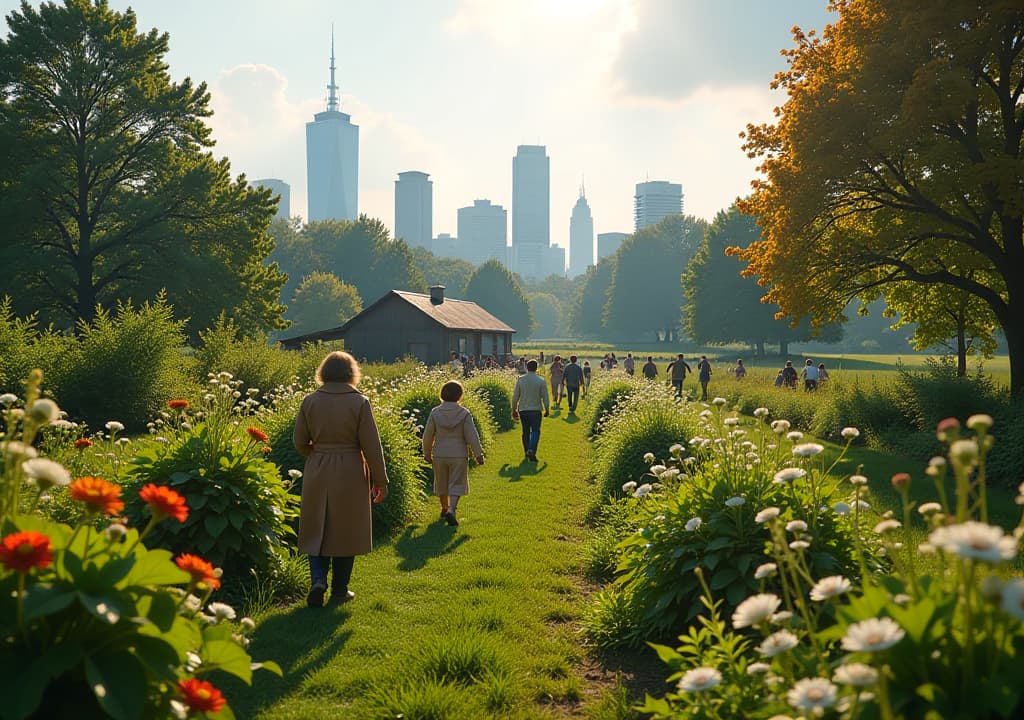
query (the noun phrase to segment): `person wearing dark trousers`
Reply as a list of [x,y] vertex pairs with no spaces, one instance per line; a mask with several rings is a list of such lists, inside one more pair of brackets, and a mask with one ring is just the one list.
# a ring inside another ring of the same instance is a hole
[[547,385],[543,377],[537,375],[538,362],[532,359],[527,364],[527,373],[518,379],[514,388],[511,405],[513,420],[520,420],[522,424],[522,442],[526,458],[534,463],[537,459],[536,454],[540,436],[542,412],[545,417],[549,415],[550,404]]
[[708,401],[708,386],[712,372],[710,364],[706,356],[702,355],[697,365],[698,375],[698,379],[702,389],[702,394],[701,401]]
[[570,362],[564,369],[564,373],[563,382],[565,387],[569,413],[574,415],[575,413],[579,398],[581,385],[583,384],[584,378],[583,369],[577,364],[577,355],[570,355]]
[[355,359],[348,353],[336,351],[326,356],[315,375],[321,386],[303,399],[296,420],[293,435],[293,445],[305,459],[297,543],[299,551],[309,555],[311,587],[306,599],[309,607],[322,607],[327,589],[328,573],[332,569],[330,605],[345,603],[356,597],[349,587],[355,555],[368,554],[372,548],[372,523],[371,502],[380,503],[388,496],[388,479],[380,437],[368,398],[356,390],[360,377],[360,369]]
[[685,362],[683,353],[679,353],[676,359],[668,365],[666,371],[670,376],[672,385],[675,389],[677,399],[682,397],[682,388],[687,372],[693,373],[691,367]]

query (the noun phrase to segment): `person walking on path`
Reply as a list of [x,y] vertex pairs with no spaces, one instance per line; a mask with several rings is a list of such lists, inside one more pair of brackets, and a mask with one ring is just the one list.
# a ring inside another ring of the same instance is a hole
[[801,375],[804,379],[804,388],[806,392],[812,392],[817,390],[819,372],[812,359],[807,359],[804,367],[801,372]]
[[584,381],[584,375],[583,370],[577,363],[577,355],[571,355],[569,364],[564,368],[564,382],[569,412],[571,414],[575,414],[576,408],[579,400],[580,388]]
[[564,365],[560,355],[555,355],[549,369],[549,378],[551,386],[551,394],[556,407],[560,405],[564,380]]
[[737,364],[734,370],[735,377],[737,380],[741,380],[745,377],[746,373],[746,369],[744,363],[742,359],[738,359]]
[[702,355],[697,365],[698,379],[702,389],[702,394],[701,401],[708,401],[708,394],[707,390],[712,372],[710,364],[706,356]]
[[458,381],[448,381],[442,387],[440,393],[441,404],[432,409],[426,423],[422,440],[423,457],[432,464],[434,476],[433,494],[439,498],[442,519],[450,526],[458,526],[456,513],[460,498],[469,494],[468,454],[472,452],[477,464],[482,465],[485,460],[478,432],[471,412],[460,404],[465,389]]
[[795,389],[798,376],[796,369],[792,365],[792,361],[786,361],[785,365],[781,372],[784,386],[791,389]]
[[685,362],[683,353],[679,353],[676,359],[668,365],[666,371],[670,376],[672,384],[676,391],[676,398],[682,398],[682,388],[687,372],[693,373],[691,367]]
[[820,387],[824,385],[829,379],[829,375],[827,371],[824,362],[818,364],[818,386]]
[[322,608],[327,587],[328,569],[332,570],[330,605],[351,601],[355,595],[348,588],[356,555],[368,554],[372,548],[372,503],[380,503],[387,497],[389,484],[380,437],[368,398],[356,390],[361,375],[356,359],[346,352],[336,351],[325,356],[315,375],[321,387],[303,398],[296,420],[293,436],[294,448],[305,457],[298,534],[298,550],[309,555],[311,583],[306,605]]
[[527,459],[536,463],[537,458],[536,453],[540,438],[542,410],[545,417],[549,415],[549,399],[547,385],[542,377],[536,374],[538,363],[532,359],[527,362],[527,373],[516,380],[511,403],[513,420],[520,420],[522,425],[522,444]]
[[623,367],[626,373],[631,376],[635,374],[635,361],[631,353],[627,353],[627,357],[623,360]]
[[642,372],[645,378],[649,380],[656,380],[658,373],[657,365],[653,362],[653,356],[648,356],[647,361],[642,368]]
[[584,377],[583,393],[583,397],[586,397],[588,393],[592,378],[592,370],[589,361],[584,361],[583,367],[582,369]]

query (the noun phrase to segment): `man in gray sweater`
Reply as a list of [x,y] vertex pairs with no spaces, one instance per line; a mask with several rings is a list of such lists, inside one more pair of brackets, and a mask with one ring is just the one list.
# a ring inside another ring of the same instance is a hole
[[537,372],[538,362],[532,359],[527,362],[527,373],[519,377],[514,388],[512,400],[512,416],[514,420],[521,420],[522,428],[522,442],[526,458],[533,462],[537,460],[536,454],[540,435],[542,410],[544,416],[548,416],[550,404],[546,381]]

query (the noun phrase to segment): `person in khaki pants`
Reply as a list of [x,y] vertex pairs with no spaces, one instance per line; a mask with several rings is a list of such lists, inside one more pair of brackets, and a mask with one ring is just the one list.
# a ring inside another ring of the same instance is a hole
[[424,459],[432,463],[434,475],[433,494],[439,498],[442,519],[450,526],[457,526],[456,510],[460,497],[469,494],[468,467],[468,453],[472,452],[478,464],[483,465],[484,457],[478,433],[471,412],[460,404],[464,391],[462,384],[454,380],[444,383],[440,393],[441,404],[432,409],[425,426],[422,441]]

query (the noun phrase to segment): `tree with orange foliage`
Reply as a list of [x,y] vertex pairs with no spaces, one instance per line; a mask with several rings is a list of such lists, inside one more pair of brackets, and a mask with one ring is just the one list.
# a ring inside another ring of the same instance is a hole
[[740,204],[743,211],[758,217],[764,239],[734,252],[749,263],[744,271],[769,288],[764,301],[777,303],[787,315],[810,316],[819,322],[837,318],[850,299],[870,300],[884,293],[891,302],[919,302],[912,308],[920,319],[936,294],[888,292],[905,283],[925,284],[952,299],[964,292],[987,307],[1005,333],[1010,356],[1012,395],[1024,396],[1024,154],[1024,8],[1019,0],[950,0],[936,4],[911,0],[834,0],[829,7],[839,16],[819,37],[794,29],[796,48],[784,52],[790,64],[772,83],[789,94],[773,125],[748,126],[743,147],[751,157],[760,157],[763,178],[754,182],[754,194]]

